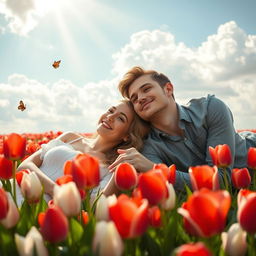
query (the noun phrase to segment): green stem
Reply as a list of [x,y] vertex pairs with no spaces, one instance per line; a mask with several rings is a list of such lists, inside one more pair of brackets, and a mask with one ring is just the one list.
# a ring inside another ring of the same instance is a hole
[[255,245],[256,241],[255,238],[255,234],[247,234],[248,236],[248,255],[252,256],[256,256],[256,250]]
[[224,172],[224,185],[225,189],[229,192],[231,192],[229,189],[229,183],[227,177],[227,172],[226,168],[223,168]]
[[256,190],[256,170],[254,170],[253,175],[253,190]]
[[17,207],[16,192],[16,174],[17,162],[15,159],[13,162],[12,174],[13,182],[13,198],[16,205]]

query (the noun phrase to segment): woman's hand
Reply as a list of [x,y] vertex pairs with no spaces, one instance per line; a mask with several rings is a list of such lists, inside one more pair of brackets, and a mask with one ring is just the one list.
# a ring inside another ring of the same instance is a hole
[[134,166],[137,171],[141,172],[145,172],[153,168],[154,163],[145,157],[134,148],[130,148],[128,149],[118,149],[119,156],[117,158],[108,168],[110,171],[111,172],[113,172],[118,165],[125,162],[130,164]]

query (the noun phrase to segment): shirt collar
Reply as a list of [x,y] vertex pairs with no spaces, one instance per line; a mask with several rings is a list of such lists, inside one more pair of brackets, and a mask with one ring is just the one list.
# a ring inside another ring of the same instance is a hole
[[[187,112],[186,107],[178,104],[177,102],[176,105],[178,110],[180,123],[180,126],[183,130],[185,126],[183,122],[182,121],[192,122],[192,121],[190,117]],[[162,131],[152,126],[151,127],[151,128],[157,136],[163,136],[165,133]],[[178,136],[170,136],[173,137],[173,138],[176,137],[180,137]],[[169,136],[171,135],[167,135]]]
[[180,121],[183,120],[188,122],[192,122],[192,121],[189,115],[188,115],[186,107],[178,104],[179,103],[176,103],[179,114],[179,117]]

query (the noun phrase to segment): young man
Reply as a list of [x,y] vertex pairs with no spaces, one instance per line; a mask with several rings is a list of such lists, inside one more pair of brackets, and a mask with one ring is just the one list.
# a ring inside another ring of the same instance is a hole
[[[246,132],[239,134],[235,131],[233,124],[233,118],[230,109],[219,99],[212,95],[196,99],[192,99],[187,105],[180,105],[175,102],[173,85],[166,76],[153,70],[145,70],[139,67],[135,67],[128,71],[119,84],[119,90],[123,96],[130,99],[137,114],[143,119],[151,123],[151,132],[146,140],[141,154],[133,148],[126,150],[119,150],[119,156],[113,164],[108,168],[113,170],[120,162],[128,162],[134,165],[138,171],[146,171],[152,168],[155,163],[164,163],[167,165],[175,164],[177,168],[175,190],[184,190],[184,182],[190,186],[190,180],[188,172],[188,168],[192,166],[203,165],[212,165],[212,160],[209,153],[208,146],[214,147],[220,144],[228,144],[231,150],[233,158],[233,162],[230,168],[239,168],[246,167],[247,155],[247,149],[250,147],[256,147],[256,134],[251,132]],[[219,168],[219,177],[221,182],[223,182],[224,171]]]

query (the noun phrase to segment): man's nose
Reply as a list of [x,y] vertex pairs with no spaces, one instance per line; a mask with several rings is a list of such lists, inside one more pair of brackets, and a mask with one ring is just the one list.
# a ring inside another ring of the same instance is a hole
[[144,96],[140,96],[138,99],[139,104],[141,104],[145,102],[146,98]]

